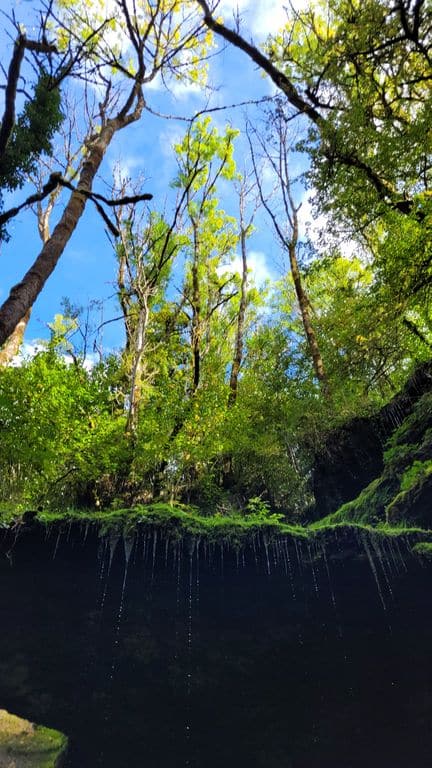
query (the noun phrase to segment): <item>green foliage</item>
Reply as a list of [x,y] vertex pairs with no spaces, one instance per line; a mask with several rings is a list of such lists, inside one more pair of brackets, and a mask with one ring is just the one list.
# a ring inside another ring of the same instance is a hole
[[0,159],[0,187],[12,190],[22,186],[29,175],[35,170],[37,162],[42,154],[50,155],[52,151],[52,140],[63,120],[63,114],[61,110],[61,96],[59,87],[54,83],[49,75],[42,71],[34,90],[33,98],[26,101],[22,111],[17,120],[4,154]]
[[[3,206],[1,189],[13,190],[22,187],[28,178],[35,170],[39,159],[44,155],[51,156],[53,149],[52,142],[54,135],[60,126],[64,118],[61,108],[61,96],[60,89],[48,74],[42,70],[34,89],[33,97],[25,102],[23,109],[16,122],[5,150],[0,159],[0,212]],[[8,238],[7,232],[0,227],[0,238]]]
[[[321,106],[327,120],[320,146],[312,146],[315,160],[314,179],[324,198],[336,200],[340,211],[350,211],[357,216],[360,210],[369,217],[379,200],[371,175],[366,174],[360,162],[369,165],[388,190],[389,196],[396,188],[402,197],[410,197],[418,191],[420,166],[432,149],[428,118],[432,95],[427,47],[416,41],[427,40],[431,14],[430,7],[425,7],[417,22],[411,9],[399,10],[380,0],[357,1],[331,0],[329,3],[315,3],[295,14],[284,30],[269,41],[268,49],[272,57],[294,81],[313,95],[316,104]],[[360,161],[350,165],[340,160],[350,155]],[[409,27],[417,25],[416,35],[410,36]]]
[[306,281],[316,316],[315,323],[331,384],[333,410],[338,413],[342,420],[372,405],[381,406],[395,390],[401,387],[415,360],[422,360],[427,350],[404,324],[404,311],[406,307],[395,301],[395,296],[390,290],[377,283],[374,269],[358,258],[344,258],[336,254],[315,261],[308,271]]
[[282,514],[272,513],[270,503],[265,501],[260,497],[254,497],[249,499],[244,510],[249,516],[259,520],[264,520],[277,522],[281,521],[284,517]]
[[[218,520],[207,525],[242,527],[240,509],[249,523],[278,524],[283,517],[300,521],[312,499],[310,479],[315,453],[328,432],[348,419],[376,411],[399,389],[417,363],[430,357],[432,346],[430,307],[431,263],[430,127],[431,81],[426,53],[405,34],[396,10],[377,0],[365,3],[334,0],[296,13],[293,23],[267,43],[272,58],[315,102],[325,119],[300,142],[312,160],[309,181],[316,191],[316,205],[359,243],[356,254],[346,259],[333,244],[322,254],[315,253],[301,272],[312,306],[313,322],[329,383],[329,396],[324,396],[315,379],[291,277],[262,290],[248,286],[244,345],[235,403],[229,401],[229,374],[233,359],[240,302],[240,277],[234,268],[240,243],[239,222],[221,202],[221,190],[232,192],[238,177],[235,159],[236,128],[217,129],[208,118],[195,120],[174,150],[178,171],[172,185],[180,201],[172,222],[157,210],[141,220],[131,208],[125,217],[116,251],[119,269],[118,297],[124,316],[127,344],[122,353],[87,371],[71,340],[79,327],[77,316],[67,308],[50,323],[51,339],[46,350],[19,367],[0,370],[0,419],[4,434],[0,448],[0,495],[4,507],[19,506],[116,508],[157,501],[195,503]],[[407,507],[431,479],[431,397],[426,395],[388,444],[384,472],[359,497],[332,516],[332,522],[401,520]],[[0,166],[0,186],[11,191],[21,186],[41,155],[52,153],[52,139],[62,119],[59,91],[43,72],[31,99],[25,103]],[[156,51],[155,72],[160,70],[165,38],[156,39],[157,26],[151,26],[148,45]],[[195,514],[176,511],[190,532],[201,529]],[[138,391],[135,429],[127,427],[133,391]],[[164,0],[160,8],[176,41],[168,22],[175,2]],[[93,40],[94,52],[104,44],[105,28]],[[121,29],[121,13],[110,21],[111,32]],[[418,23],[427,25],[431,10],[427,7]],[[189,52],[201,49],[191,36]],[[141,11],[143,25],[152,5]],[[73,12],[75,2],[62,3]]]
[[89,373],[79,364],[69,365],[52,351],[40,353],[32,360],[19,367],[0,370],[0,419],[3,429],[3,438],[0,446],[1,496],[4,501],[18,503],[24,506],[67,505],[81,499],[93,503],[98,503],[98,491],[105,477],[114,478],[122,469],[127,449],[123,437],[123,414],[116,414],[112,390],[102,368]]
[[[409,5],[394,6],[382,0],[355,1],[331,0],[327,3],[312,3],[298,12],[294,11],[284,30],[269,39],[267,50],[272,59],[297,85],[322,116],[322,122],[312,127],[299,145],[310,157],[309,184],[314,190],[316,210],[333,218],[333,230],[355,237],[372,255],[376,287],[390,293],[385,304],[395,309],[390,315],[402,317],[406,310],[419,314],[432,280],[430,250],[430,198],[432,139],[429,118],[432,102],[431,73],[429,50],[432,13],[429,5],[422,5],[421,13]],[[387,311],[377,318],[377,328],[386,322]]]

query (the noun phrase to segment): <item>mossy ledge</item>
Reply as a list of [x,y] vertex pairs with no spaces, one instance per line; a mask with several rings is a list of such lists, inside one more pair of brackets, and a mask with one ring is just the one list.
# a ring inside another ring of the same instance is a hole
[[294,538],[305,541],[328,542],[338,540],[345,543],[348,553],[353,542],[363,534],[386,538],[403,537],[409,540],[412,546],[420,541],[432,541],[432,532],[419,527],[400,524],[394,527],[382,522],[374,526],[366,521],[343,521],[333,515],[306,526],[295,525],[282,521],[279,515],[270,515],[266,518],[254,514],[224,516],[220,515],[204,516],[195,508],[175,504],[158,503],[110,511],[84,510],[70,510],[66,512],[51,512],[27,513],[14,521],[0,517],[0,522],[8,539],[14,540],[29,531],[36,528],[51,535],[57,533],[68,538],[72,529],[79,534],[79,538],[86,539],[90,532],[97,537],[120,536],[125,539],[132,538],[139,532],[157,532],[159,538],[175,546],[178,542],[205,542],[210,545],[221,545],[236,549],[247,547],[257,538],[270,543],[282,538]]
[[277,535],[288,535],[306,538],[309,531],[304,527],[283,522],[280,515],[269,515],[265,517],[252,514],[247,515],[237,514],[204,516],[197,508],[178,504],[169,504],[161,502],[152,504],[110,511],[70,511],[65,513],[45,512],[39,513],[36,519],[46,526],[60,525],[65,526],[78,523],[85,527],[89,525],[97,527],[101,535],[112,533],[119,533],[126,537],[132,534],[138,528],[157,529],[162,537],[175,542],[190,537],[204,539],[211,543],[224,543],[239,547],[256,534],[265,534],[269,539]]
[[68,739],[61,732],[42,726],[34,724],[26,720],[9,713],[5,710],[0,710],[0,765],[9,768],[60,768],[67,748]]
[[425,541],[421,541],[414,545],[413,552],[421,558],[427,560],[432,561],[432,542]]

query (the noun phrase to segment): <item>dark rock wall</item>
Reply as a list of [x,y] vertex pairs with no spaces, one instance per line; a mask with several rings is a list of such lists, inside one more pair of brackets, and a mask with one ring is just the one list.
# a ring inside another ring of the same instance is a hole
[[404,389],[377,414],[370,418],[357,418],[330,433],[322,449],[315,458],[312,480],[313,491],[316,503],[311,513],[312,519],[319,519],[335,511],[343,504],[356,498],[367,485],[382,473],[384,466],[383,455],[386,443],[392,434],[412,412],[415,405],[424,394],[432,390],[432,363],[426,363],[419,367],[407,383]]

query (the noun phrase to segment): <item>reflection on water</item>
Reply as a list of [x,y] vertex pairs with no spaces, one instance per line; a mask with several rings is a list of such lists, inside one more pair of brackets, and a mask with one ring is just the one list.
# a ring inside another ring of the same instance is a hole
[[408,540],[338,533],[332,541],[269,540],[256,535],[247,549],[238,551],[196,540],[172,543],[152,531],[125,540],[115,536],[99,541],[94,532],[73,530],[60,534],[54,531],[46,538],[39,530],[19,536],[12,553],[6,536],[0,558],[0,706],[66,732],[72,741],[66,768],[182,767],[244,768],[430,768],[432,750],[432,622],[430,602],[432,568],[413,558]]

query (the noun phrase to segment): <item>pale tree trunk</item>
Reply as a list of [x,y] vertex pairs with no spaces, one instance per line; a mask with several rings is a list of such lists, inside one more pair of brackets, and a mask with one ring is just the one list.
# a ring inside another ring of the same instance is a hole
[[[0,351],[0,367],[8,366],[16,355],[19,353],[30,318],[32,310],[31,306],[23,317],[19,321]],[[47,243],[50,237],[49,220],[56,198],[58,195],[58,191],[54,191],[50,196],[47,207],[44,210],[40,201],[38,205],[37,212],[38,230],[43,244]]]
[[5,344],[0,350],[0,367],[5,367],[11,364],[12,360],[19,353],[23,340],[24,335],[30,318],[31,310],[30,308],[25,315],[15,327],[15,328]]
[[127,358],[131,351],[132,347],[132,331],[130,315],[130,311],[132,303],[130,291],[126,288],[125,277],[127,262],[126,252],[120,256],[117,276],[118,298],[123,315],[123,319],[125,335],[125,346],[122,357]]
[[[19,353],[30,318],[32,310],[31,306],[19,321],[0,351],[0,367],[8,366],[16,355]],[[38,230],[43,244],[47,243],[50,237],[49,224],[49,220],[56,198],[58,195],[58,191],[54,191],[50,196],[47,207],[43,210],[41,201],[37,205],[37,216]]]
[[238,311],[234,355],[231,370],[229,386],[230,386],[230,391],[228,399],[228,405],[231,406],[236,402],[238,389],[238,379],[243,357],[244,335],[245,318],[247,301],[247,272],[248,268],[247,261],[247,257],[246,240],[247,234],[241,214],[240,224],[241,228],[240,238],[241,244],[242,270],[239,310]]
[[309,348],[316,377],[321,385],[324,394],[329,394],[328,383],[322,358],[316,336],[311,319],[311,304],[307,293],[303,285],[296,253],[298,241],[298,218],[296,209],[293,206],[292,215],[292,220],[293,226],[291,238],[288,244],[290,266],[305,333]]
[[[0,345],[4,344],[13,332],[19,322],[31,308],[56,266],[84,211],[87,199],[85,193],[91,193],[93,182],[102,162],[105,153],[115,133],[130,123],[139,119],[144,106],[144,101],[139,90],[134,89],[126,107],[114,118],[107,119],[103,124],[100,133],[94,134],[86,145],[87,154],[79,178],[77,189],[72,192],[61,217],[37,258],[20,283],[11,289],[9,296],[0,308]],[[136,105],[132,112],[128,113],[128,109],[136,99]]]
[[142,386],[145,363],[145,350],[146,334],[149,316],[147,300],[145,297],[139,311],[137,322],[133,353],[134,357],[131,374],[131,382],[129,408],[126,428],[126,432],[135,437],[139,420],[139,408],[142,396]]

